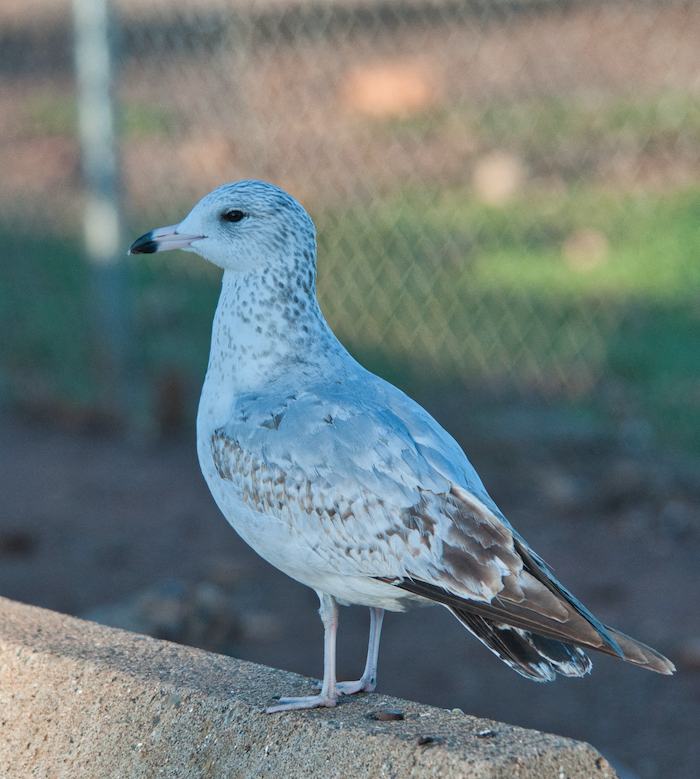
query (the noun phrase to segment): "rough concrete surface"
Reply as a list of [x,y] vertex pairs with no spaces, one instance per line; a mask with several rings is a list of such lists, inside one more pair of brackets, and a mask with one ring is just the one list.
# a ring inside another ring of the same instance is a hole
[[479,779],[615,779],[615,771],[590,745],[568,739],[372,693],[344,700],[337,708],[270,716],[262,713],[274,694],[300,694],[309,691],[310,681],[298,675],[111,628],[0,598],[0,776],[21,779],[25,777],[82,779],[154,777],[294,777],[317,775],[327,777],[459,777]]

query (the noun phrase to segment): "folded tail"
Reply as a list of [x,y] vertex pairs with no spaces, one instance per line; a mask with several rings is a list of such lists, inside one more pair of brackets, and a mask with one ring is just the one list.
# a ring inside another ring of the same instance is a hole
[[[521,675],[536,681],[551,681],[559,674],[567,676],[582,676],[591,670],[591,662],[583,650],[589,650],[615,657],[649,670],[668,675],[675,672],[674,664],[652,648],[618,631],[604,625],[553,578],[546,569],[537,567],[536,578],[528,581],[528,591],[533,597],[517,602],[498,596],[490,602],[465,599],[437,585],[414,579],[384,580],[404,590],[441,604],[448,608],[460,622],[502,660]],[[567,619],[553,618],[538,606],[538,590],[544,586],[567,610]],[[530,571],[540,560],[529,558],[527,567]]]

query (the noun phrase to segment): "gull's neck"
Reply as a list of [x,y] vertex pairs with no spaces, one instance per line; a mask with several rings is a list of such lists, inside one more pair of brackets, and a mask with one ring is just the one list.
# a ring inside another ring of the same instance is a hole
[[322,363],[345,351],[326,323],[315,296],[315,273],[300,270],[293,268],[273,271],[269,269],[246,274],[225,271],[222,282],[222,289],[213,323],[210,356],[198,414],[198,425],[217,426],[226,422],[236,396],[264,389],[271,383],[289,376],[291,382],[301,380],[304,375],[316,374]]

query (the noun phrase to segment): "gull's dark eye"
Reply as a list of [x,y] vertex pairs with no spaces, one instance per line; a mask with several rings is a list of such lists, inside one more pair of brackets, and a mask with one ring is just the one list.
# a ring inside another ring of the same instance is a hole
[[241,221],[246,215],[245,213],[239,210],[235,209],[231,209],[222,213],[222,220],[228,222],[235,223]]

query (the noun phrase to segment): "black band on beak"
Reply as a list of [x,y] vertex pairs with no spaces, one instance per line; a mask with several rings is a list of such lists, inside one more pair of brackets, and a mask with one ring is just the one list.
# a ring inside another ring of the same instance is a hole
[[156,253],[158,250],[158,242],[153,237],[153,230],[136,239],[128,250],[128,255],[143,254],[147,254]]

